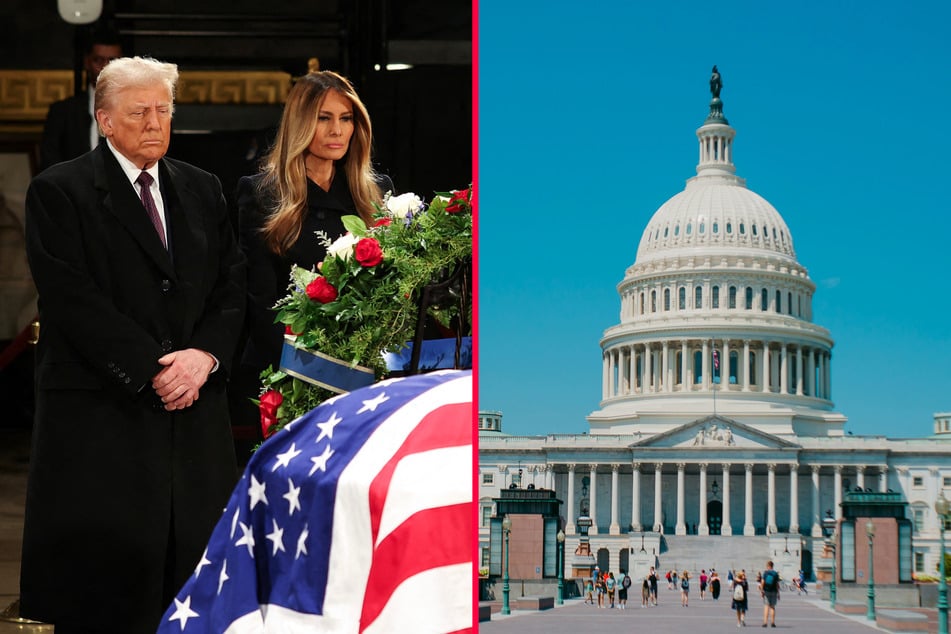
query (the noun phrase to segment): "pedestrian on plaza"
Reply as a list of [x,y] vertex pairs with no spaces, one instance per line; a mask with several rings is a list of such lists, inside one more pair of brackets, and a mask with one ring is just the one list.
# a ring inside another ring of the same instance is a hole
[[604,576],[598,574],[595,583],[595,589],[597,596],[597,602],[599,608],[604,608],[604,601],[605,589]]
[[658,599],[658,580],[657,573],[653,565],[651,566],[648,578],[650,589],[650,598],[653,605],[657,607]]
[[773,569],[775,568],[772,560],[766,562],[767,568],[762,574],[761,588],[764,599],[764,610],[762,627],[767,627],[768,623],[773,627],[776,627],[775,620],[775,611],[776,605],[779,599],[779,573]]
[[651,593],[650,589],[650,585],[648,577],[645,577],[642,584],[642,608],[648,607],[650,602]]
[[737,627],[741,627],[745,626],[745,617],[748,607],[748,583],[744,573],[740,571],[733,580],[732,587],[732,601],[731,605],[732,609],[736,611],[737,623]]
[[710,584],[712,597],[714,601],[718,601],[719,596],[721,588],[720,589],[721,583],[718,574],[714,569],[711,572]]
[[628,598],[628,590],[632,584],[631,576],[622,570],[621,573],[620,586],[618,593],[619,609],[626,609],[626,606]]
[[613,572],[609,572],[605,584],[609,602],[609,608],[615,608],[615,596],[617,587],[617,583]]
[[586,580],[586,595],[585,604],[589,604],[594,605],[594,599],[593,595],[594,589],[594,583],[591,577]]
[[666,578],[668,585],[668,589],[671,590],[673,589],[673,584],[672,573],[669,569],[666,573]]
[[728,590],[732,592],[734,583],[734,579],[735,575],[733,570],[732,569],[728,571],[728,575],[727,580]]
[[700,600],[703,601],[705,600],[705,595],[707,586],[708,578],[705,569],[701,569],[701,574],[699,578],[699,588]]
[[688,607],[689,591],[690,587],[689,580],[690,576],[687,570],[684,570],[680,577],[681,599],[682,603],[682,607]]

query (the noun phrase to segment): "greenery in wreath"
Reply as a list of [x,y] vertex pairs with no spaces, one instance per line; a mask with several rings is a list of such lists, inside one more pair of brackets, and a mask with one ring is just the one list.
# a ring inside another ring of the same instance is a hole
[[[294,266],[291,271],[288,294],[277,303],[277,321],[284,324],[296,347],[318,352],[348,363],[351,367],[362,366],[372,371],[378,380],[388,374],[382,353],[397,351],[413,339],[417,323],[420,297],[425,286],[445,279],[461,267],[471,266],[472,242],[472,187],[463,190],[437,193],[428,206],[413,192],[395,196],[387,193],[369,228],[358,216],[343,217],[348,233],[331,243],[324,234],[316,236],[327,244],[327,258],[310,270]],[[334,395],[334,392],[289,375],[286,371],[269,369],[262,373],[262,394],[258,401],[264,438]],[[428,306],[427,315],[445,328],[462,323],[471,325],[471,303],[466,301],[442,301]]]

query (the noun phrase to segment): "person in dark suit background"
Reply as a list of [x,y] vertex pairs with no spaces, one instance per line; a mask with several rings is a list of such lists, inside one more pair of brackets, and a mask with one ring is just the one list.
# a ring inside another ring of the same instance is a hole
[[326,248],[314,233],[321,230],[331,241],[346,233],[341,217],[356,214],[369,224],[385,193],[394,189],[389,177],[376,173],[371,163],[372,129],[369,114],[350,81],[333,71],[312,71],[297,80],[288,95],[274,144],[264,158],[261,173],[240,178],[237,188],[239,242],[248,262],[248,340],[243,352],[234,390],[233,417],[252,425],[258,411],[248,400],[259,393],[260,375],[269,365],[278,368],[285,326],[274,323],[276,301],[286,295],[292,263],[310,270],[325,258]]
[[[26,199],[27,254],[39,294],[41,332],[36,351],[36,412],[26,504],[21,574],[21,616],[55,624],[56,633],[152,633],[178,589],[203,561],[202,551],[238,478],[225,386],[244,316],[245,262],[234,237],[220,183],[216,176],[167,157],[177,66],[139,57],[115,59],[102,71],[95,91],[96,121],[108,142],[71,161],[55,165],[33,178]],[[208,574],[219,574],[223,562],[214,562]],[[154,182],[139,181],[145,171]]]
[[54,164],[80,156],[98,145],[100,135],[95,121],[93,99],[97,78],[102,69],[112,60],[122,56],[123,52],[118,33],[103,27],[98,27],[87,36],[83,59],[86,81],[86,90],[51,105],[46,118],[40,148],[40,171]]

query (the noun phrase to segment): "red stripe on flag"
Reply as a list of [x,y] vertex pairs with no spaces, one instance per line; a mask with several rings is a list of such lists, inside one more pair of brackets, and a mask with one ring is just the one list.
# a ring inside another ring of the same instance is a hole
[[369,488],[369,504],[372,541],[376,544],[383,509],[393,473],[400,460],[411,454],[448,447],[467,446],[472,443],[471,411],[469,402],[445,405],[435,409],[424,416],[399,449],[375,477]]
[[471,554],[471,531],[468,525],[471,520],[471,505],[467,503],[424,510],[413,515],[392,532],[386,536],[374,553],[368,580],[364,595],[359,631],[363,632],[381,613],[395,590],[402,582],[416,574],[434,568],[469,562]]

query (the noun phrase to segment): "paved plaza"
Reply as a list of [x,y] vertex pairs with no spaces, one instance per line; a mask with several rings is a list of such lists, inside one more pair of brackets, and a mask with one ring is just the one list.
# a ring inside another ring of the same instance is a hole
[[[543,611],[525,611],[513,610],[511,615],[492,614],[492,619],[479,625],[479,634],[543,634],[591,632],[700,632],[704,634],[733,633],[738,631],[735,614],[730,608],[730,599],[722,595],[716,603],[709,598],[701,602],[695,591],[691,593],[689,608],[680,607],[680,592],[661,586],[659,590],[659,603],[657,607],[641,608],[639,593],[636,602],[625,610],[615,609],[604,609],[584,604],[582,599],[566,600],[564,605]],[[776,632],[794,630],[811,633],[866,634],[876,631],[885,631],[863,617],[841,615],[830,610],[827,602],[810,595],[783,593],[777,609],[776,629],[766,628]],[[763,613],[762,602],[757,596],[751,598],[745,631],[760,631]]]

